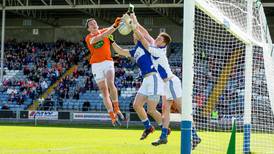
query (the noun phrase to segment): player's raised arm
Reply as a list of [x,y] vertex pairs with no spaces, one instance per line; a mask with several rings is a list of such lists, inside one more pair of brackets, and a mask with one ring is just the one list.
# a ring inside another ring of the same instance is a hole
[[158,50],[163,50],[152,46],[151,47],[151,43],[150,45],[149,43],[144,37],[138,29],[136,29],[135,28],[134,33],[139,41],[141,41],[142,44],[148,52],[152,55],[156,57],[160,57],[160,56],[165,54],[165,52],[160,52],[162,51],[158,52],[160,51]]
[[90,39],[89,42],[91,44],[93,44],[101,40],[105,37],[109,36],[111,34],[116,30],[120,23],[121,19],[122,18],[118,17],[115,19],[115,21],[113,25],[107,28],[107,30],[100,34]]
[[112,44],[113,49],[120,55],[128,57],[130,57],[129,49],[124,49],[119,46],[119,45],[114,42]]
[[148,50],[150,45],[148,41],[146,40],[142,34],[138,29],[134,29],[134,33],[137,39],[137,40],[141,41],[142,44],[145,48],[146,49]]
[[131,16],[133,23],[137,25],[137,28],[144,37],[149,43],[149,44],[153,44],[154,42],[154,40],[145,28],[140,24],[139,23],[135,14],[133,13],[129,16]]

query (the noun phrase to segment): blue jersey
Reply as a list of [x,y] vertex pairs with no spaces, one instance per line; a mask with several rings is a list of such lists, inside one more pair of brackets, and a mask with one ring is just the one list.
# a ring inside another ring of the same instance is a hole
[[143,76],[149,73],[153,72],[157,72],[155,68],[154,67],[152,60],[151,54],[146,50],[140,41],[138,41],[135,47],[131,48],[129,52],[131,56],[135,59],[137,64],[141,71],[142,76]]

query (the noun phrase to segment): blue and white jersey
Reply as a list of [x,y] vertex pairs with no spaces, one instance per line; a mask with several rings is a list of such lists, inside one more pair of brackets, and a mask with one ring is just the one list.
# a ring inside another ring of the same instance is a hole
[[141,71],[142,76],[143,76],[149,73],[153,72],[157,72],[153,64],[152,60],[151,55],[144,47],[140,41],[138,41],[135,47],[131,48],[129,52],[131,56],[135,59],[137,64]]
[[174,76],[174,75],[171,70],[166,54],[167,52],[167,48],[165,47],[161,48],[152,46],[149,47],[149,52],[150,52],[153,58],[153,61],[154,65],[156,68],[162,79],[170,78],[170,77]]

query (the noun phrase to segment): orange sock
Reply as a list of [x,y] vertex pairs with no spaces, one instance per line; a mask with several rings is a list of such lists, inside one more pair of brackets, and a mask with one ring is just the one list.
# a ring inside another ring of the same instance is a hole
[[120,111],[119,106],[119,105],[118,101],[114,101],[113,103],[113,107],[114,113],[118,113]]
[[115,116],[116,117],[114,112],[112,111],[108,113],[110,114],[109,115],[112,121],[115,120]]

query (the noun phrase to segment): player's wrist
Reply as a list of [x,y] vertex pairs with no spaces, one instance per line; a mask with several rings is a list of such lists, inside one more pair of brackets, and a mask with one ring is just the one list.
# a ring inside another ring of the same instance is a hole
[[114,37],[113,35],[109,35],[108,38],[111,44],[113,44],[115,42]]

